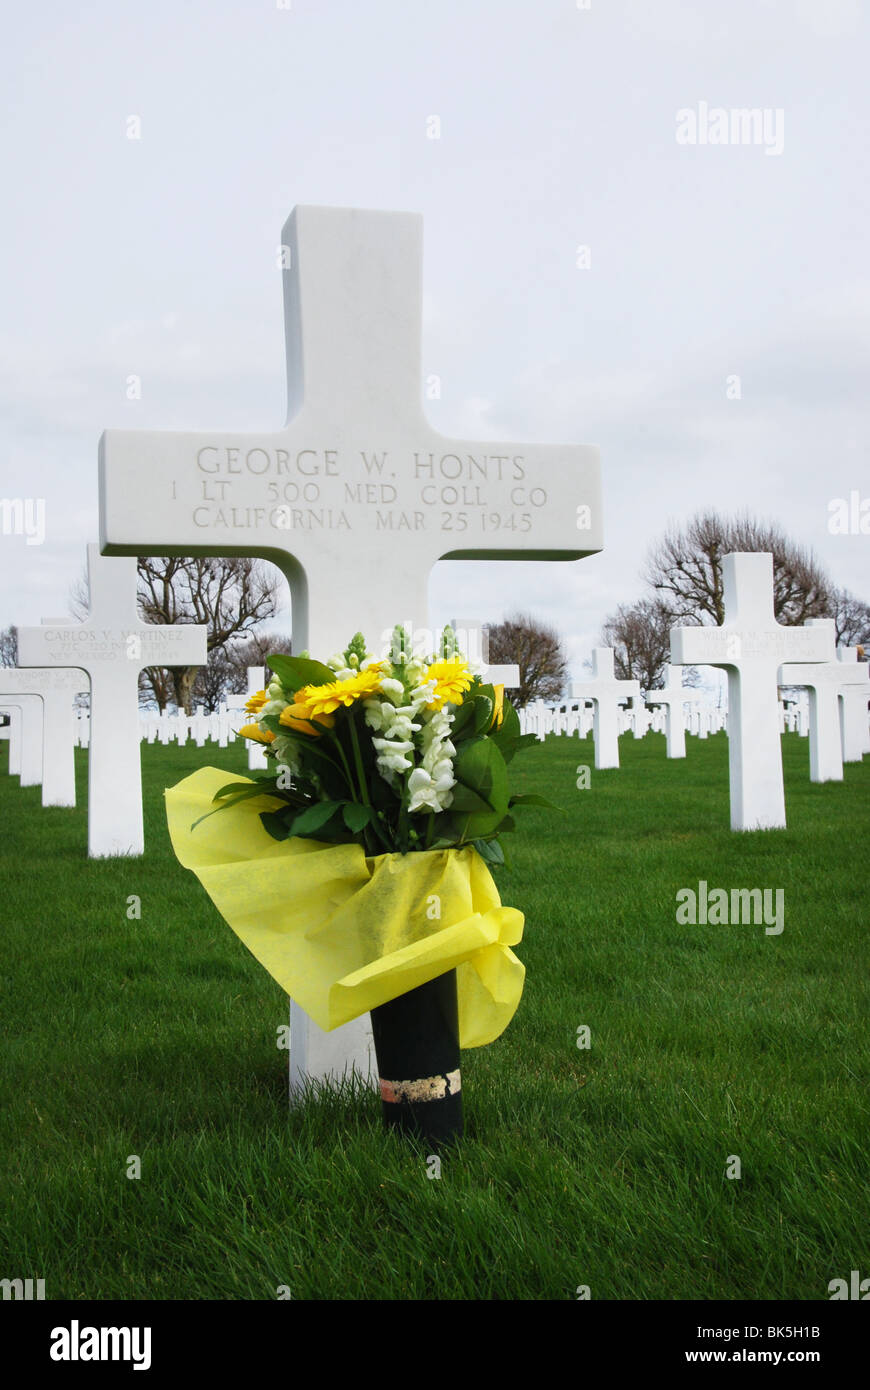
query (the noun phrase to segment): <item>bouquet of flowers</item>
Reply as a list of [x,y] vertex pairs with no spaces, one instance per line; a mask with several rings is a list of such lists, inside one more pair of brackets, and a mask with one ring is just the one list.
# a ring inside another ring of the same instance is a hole
[[361,633],[325,665],[306,656],[270,656],[273,680],[246,705],[253,721],[239,732],[263,745],[275,768],[269,775],[225,784],[225,773],[204,767],[167,792],[167,814],[175,854],[197,876],[228,923],[263,965],[320,1027],[328,1031],[370,1011],[386,1122],[435,1141],[461,1133],[459,1048],[488,1044],[506,1028],[521,998],[525,969],[510,948],[522,939],[523,914],[502,904],[489,869],[506,862],[499,836],[515,827],[511,812],[518,804],[549,805],[542,797],[509,793],[508,764],[533,735],[521,735],[519,720],[502,687],[490,685],[457,648],[453,628],[444,629],[437,653],[415,651],[408,631],[397,626],[388,658],[372,656]]
[[518,714],[504,695],[504,686],[487,684],[457,648],[453,628],[445,627],[437,655],[414,653],[407,629],[395,628],[389,658],[379,660],[366,651],[364,636],[358,632],[345,650],[324,665],[307,657],[271,656],[268,661],[275,676],[267,689],[251,697],[245,709],[256,718],[239,732],[266,745],[267,755],[278,763],[276,774],[255,783],[231,783],[216,794],[228,805],[266,790],[287,804],[281,809],[262,813],[262,823],[274,838],[307,837],[331,843],[358,842],[370,854],[457,848],[471,843],[490,866],[506,862],[498,836],[515,827],[510,810],[520,804],[548,805],[542,797],[509,794],[507,766],[517,751],[536,737],[521,734]]

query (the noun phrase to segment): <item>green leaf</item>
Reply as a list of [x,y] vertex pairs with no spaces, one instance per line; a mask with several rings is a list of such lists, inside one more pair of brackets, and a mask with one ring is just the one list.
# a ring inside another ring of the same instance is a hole
[[456,709],[450,731],[450,739],[455,743],[460,739],[474,732],[475,711],[473,700],[468,699]]
[[343,807],[342,815],[345,825],[355,834],[371,821],[374,814],[372,807],[355,802],[348,802]]
[[305,658],[276,654],[267,657],[267,663],[284,687],[287,692],[294,693],[306,685],[320,685],[334,682],[336,678],[335,672],[320,662]]
[[537,736],[532,733],[517,737],[505,742],[491,735],[502,753],[506,763],[510,762],[517,752],[538,742]]
[[515,744],[517,748],[535,745],[538,741],[537,735],[533,733],[528,733],[519,736],[515,741]]
[[534,806],[556,811],[563,812],[563,808],[559,806],[543,796],[536,794],[519,794],[511,797],[508,804],[511,808],[518,805]]
[[270,811],[260,813],[260,818],[264,827],[271,837],[279,841],[286,840],[290,834],[290,830],[286,820],[286,813]]
[[[286,794],[276,790],[274,784],[277,778],[266,778],[252,784],[244,783],[230,784],[214,797],[215,801],[219,795],[223,797],[219,805],[214,806],[212,810],[199,817],[191,826],[191,831],[206,819],[223,810],[228,809],[245,800],[261,796],[270,796],[279,799],[287,799]],[[236,795],[230,795],[233,784],[241,789]]]
[[502,743],[509,743],[521,736],[521,728],[519,718],[514,707],[509,701],[505,700],[503,704],[501,724],[490,734],[501,748]]
[[480,737],[471,742],[457,755],[454,766],[454,774],[458,782],[469,787],[486,800],[492,808],[501,806],[503,815],[507,808],[508,798],[506,769],[502,755],[490,738]]
[[[476,695],[473,701],[474,711],[474,732],[478,735],[484,734],[489,728],[492,721],[494,705],[494,695],[490,696],[484,693]],[[492,687],[485,688],[491,691]]]
[[461,783],[457,783],[452,790],[451,811],[466,815],[479,814],[485,814],[496,809],[489,800],[474,789]]
[[490,840],[477,839],[473,841],[475,848],[487,864],[494,866],[503,866],[505,862],[504,852],[498,840],[494,839]]
[[494,741],[501,751],[506,762],[510,762],[516,752],[525,746],[537,741],[537,736],[533,734],[522,735],[519,719],[515,708],[506,700],[503,711],[503,717],[501,726],[491,731],[489,737]]
[[323,801],[316,803],[294,817],[292,824],[291,834],[310,834],[322,828],[333,816],[336,812],[342,808],[343,802]]
[[458,788],[464,788],[485,802],[488,809],[479,808],[469,815],[464,832],[466,839],[478,838],[494,831],[508,810],[508,782],[505,762],[498,748],[490,738],[482,737],[464,745],[457,755],[454,764],[454,774],[457,784],[454,788],[454,806],[458,795],[461,801],[465,795]]
[[241,796],[252,796],[262,794],[268,794],[265,787],[270,786],[274,789],[277,785],[277,776],[272,776],[256,780],[237,781],[226,785],[216,792],[213,798],[214,802],[232,794],[237,794]]

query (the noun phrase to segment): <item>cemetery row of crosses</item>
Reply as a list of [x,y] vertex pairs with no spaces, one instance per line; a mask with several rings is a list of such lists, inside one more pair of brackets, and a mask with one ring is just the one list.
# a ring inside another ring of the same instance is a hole
[[[282,233],[291,255],[284,273],[289,415],[285,429],[269,434],[106,432],[100,446],[101,542],[87,547],[90,615],[83,623],[49,621],[19,631],[18,668],[0,668],[0,708],[8,717],[9,769],[25,787],[41,784],[43,805],[74,806],[73,749],[88,749],[88,854],[101,857],[144,853],[140,741],[228,745],[247,720],[243,704],[264,682],[263,668],[250,668],[248,687],[212,713],[149,714],[138,709],[141,668],[204,665],[207,634],[205,626],[144,624],[136,613],[137,555],[251,555],[280,566],[292,589],[294,649],[331,654],[360,629],[376,642],[400,620],[428,629],[427,586],[431,567],[441,559],[575,561],[603,549],[599,458],[594,447],[446,440],[430,428],[421,408],[422,219],[408,214],[299,207]],[[535,701],[520,712],[524,733],[593,736],[596,769],[619,768],[619,733],[664,732],[668,759],[686,758],[686,738],[728,732],[731,829],[749,831],[786,825],[780,735],[787,726],[808,737],[812,780],[835,781],[868,751],[868,668],[851,648],[837,650],[832,620],[785,628],[774,620],[772,555],[740,552],[723,558],[725,620],[717,627],[674,627],[665,685],[642,696],[638,682],[615,679],[613,650],[595,648],[590,678],[576,683],[561,708]],[[290,1086],[356,1071],[374,1079],[370,1022],[361,1018],[327,1035],[291,1003]],[[683,667],[717,667],[727,672],[727,714],[683,683]],[[480,624],[455,621],[472,657],[482,659]],[[785,711],[779,687],[804,687],[808,697]],[[488,669],[489,680],[519,685],[515,668]],[[261,749],[250,748],[249,767],[263,766]],[[89,708],[74,708],[81,692],[89,692]]]

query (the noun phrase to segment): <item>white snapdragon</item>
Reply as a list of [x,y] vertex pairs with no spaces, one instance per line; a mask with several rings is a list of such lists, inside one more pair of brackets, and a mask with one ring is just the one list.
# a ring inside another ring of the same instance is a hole
[[377,769],[391,785],[395,785],[395,775],[404,773],[414,766],[408,755],[414,752],[414,744],[412,740],[396,740],[388,738],[374,738],[372,742],[377,754]]
[[[448,711],[449,707],[432,713],[430,717],[425,723],[422,734],[422,742],[425,751],[432,746],[449,740],[449,735],[453,722],[453,717]],[[454,754],[456,752],[451,743],[451,749]]]
[[453,760],[456,750],[449,737],[453,717],[448,708],[437,711],[427,709],[433,702],[437,683],[434,677],[427,679],[428,665],[415,655],[400,665],[402,680],[391,674],[382,679],[379,694],[363,701],[364,717],[368,726],[379,736],[372,739],[379,774],[397,791],[400,778],[407,776],[408,811],[412,812],[428,810],[439,812],[451,804],[456,780],[453,774]]
[[[412,718],[416,711],[413,705],[397,705],[388,700],[378,700],[374,698],[365,702],[365,719],[370,726],[384,735],[380,738],[373,738],[372,742],[377,754],[377,767],[379,772],[391,785],[395,786],[397,776],[414,768],[413,756],[415,751],[414,734],[419,733],[422,726]],[[388,684],[398,686],[398,692],[391,690],[387,694],[404,696],[404,688],[400,682],[390,680]]]
[[456,782],[453,772],[453,760],[456,750],[449,736],[454,717],[445,709],[433,713],[423,726],[421,739],[422,751],[421,765],[412,772],[408,780],[409,800],[409,813],[426,808],[438,813],[452,805],[453,796],[452,789]]
[[418,701],[422,703],[431,703],[435,692],[435,688],[437,683],[434,677],[428,680],[419,682],[411,689],[409,698],[413,701]]
[[363,701],[364,716],[366,724],[377,732],[383,731],[385,725],[385,710],[393,710],[394,706],[390,705],[376,697],[371,697]]
[[385,677],[381,682],[380,688],[382,693],[392,700],[394,704],[403,698],[405,693],[405,688],[402,682],[392,677]]
[[454,718],[443,709],[434,713],[424,726],[422,733],[423,758],[421,763],[429,770],[437,762],[443,758],[451,759],[455,756],[456,750],[449,736]]
[[410,798],[407,810],[412,813],[425,808],[437,813],[449,806],[452,801],[452,786],[456,784],[452,774],[452,765],[448,759],[437,765],[436,775],[432,775],[421,767],[414,769],[409,776],[407,785]]
[[385,727],[388,731],[388,736],[393,739],[407,740],[411,738],[414,733],[419,732],[422,726],[418,723],[413,722],[412,716],[414,712],[412,707],[396,708],[391,719],[385,721]]
[[284,698],[272,698],[262,707],[258,714],[258,719],[261,720],[266,716],[273,715],[280,715],[283,710],[288,707],[288,701]]
[[364,701],[364,716],[367,724],[377,732],[383,732],[388,738],[405,740],[410,739],[412,734],[420,731],[421,724],[413,722],[413,716],[416,712],[413,706],[398,707],[374,697]]

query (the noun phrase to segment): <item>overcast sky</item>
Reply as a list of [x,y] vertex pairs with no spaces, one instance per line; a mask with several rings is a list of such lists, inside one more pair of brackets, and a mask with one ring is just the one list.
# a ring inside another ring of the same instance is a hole
[[[870,376],[868,11],[858,0],[589,0],[318,0],[150,0],[146,3],[44,1],[7,9],[3,34],[0,362],[0,496],[46,499],[45,543],[0,534],[0,626],[62,615],[98,527],[97,441],[104,427],[275,430],[286,416],[282,302],[275,252],[284,220],[296,202],[407,210],[424,214],[424,373],[441,377],[442,398],[425,406],[432,424],[446,435],[600,445],[605,503],[605,551],[574,564],[439,563],[429,589],[436,621],[459,615],[494,621],[519,606],[554,622],[566,637],[576,675],[615,603],[639,597],[642,555],[667,524],[706,506],[773,518],[817,553],[836,581],[870,600],[870,536],[829,534],[830,499],[870,494],[867,416]],[[769,140],[754,144],[679,143],[678,110],[766,110]],[[141,376],[142,400],[125,399],[129,375]],[[140,117],[141,139],[127,138],[129,116]],[[440,118],[441,139],[426,138],[430,116]],[[589,246],[589,268],[578,267],[578,246]],[[740,399],[728,399],[730,377],[739,377]]]

